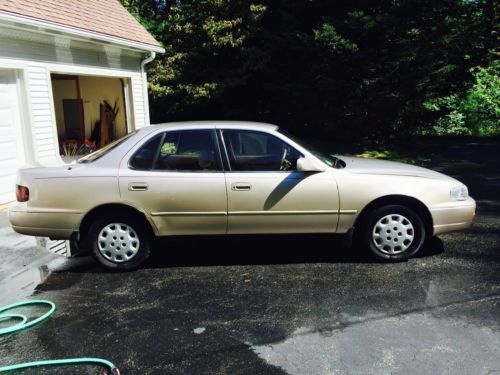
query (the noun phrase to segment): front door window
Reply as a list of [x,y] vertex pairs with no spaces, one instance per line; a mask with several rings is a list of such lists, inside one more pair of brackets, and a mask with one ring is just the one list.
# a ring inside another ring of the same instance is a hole
[[270,134],[255,131],[241,130],[224,130],[223,135],[232,172],[233,171],[292,171],[296,170],[297,159],[300,157],[300,153],[280,139]]

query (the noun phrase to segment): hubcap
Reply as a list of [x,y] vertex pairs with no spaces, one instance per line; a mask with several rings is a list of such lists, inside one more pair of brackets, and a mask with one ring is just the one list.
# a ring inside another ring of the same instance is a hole
[[133,228],[126,224],[122,223],[111,223],[104,227],[100,232],[98,236],[97,243],[99,251],[104,257],[110,261],[117,263],[120,263],[128,261],[136,255],[139,249],[140,243],[138,235]]
[[413,242],[415,233],[414,232],[414,228],[411,222],[405,217],[399,214],[392,214],[383,217],[376,223],[373,229],[372,236],[373,243],[374,243],[378,250],[386,254],[393,255],[401,253],[407,250]]

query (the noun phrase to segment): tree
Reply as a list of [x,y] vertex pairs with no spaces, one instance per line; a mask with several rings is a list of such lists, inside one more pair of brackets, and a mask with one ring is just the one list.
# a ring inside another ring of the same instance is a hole
[[[458,101],[463,100],[479,73],[478,66],[488,67],[498,58],[491,53],[495,45],[496,13],[492,0],[372,0],[362,3],[343,0],[256,0],[252,2],[240,0],[184,0],[180,1],[122,0],[125,5],[165,47],[166,53],[158,57],[149,70],[152,122],[192,119],[243,119],[273,122],[300,132],[313,132],[331,138],[369,136],[386,140],[390,135],[432,131],[439,120],[453,111],[442,106],[439,111],[429,109],[429,103],[454,95]],[[468,95],[468,108],[479,108],[480,96]],[[463,120],[472,119],[470,110]]]

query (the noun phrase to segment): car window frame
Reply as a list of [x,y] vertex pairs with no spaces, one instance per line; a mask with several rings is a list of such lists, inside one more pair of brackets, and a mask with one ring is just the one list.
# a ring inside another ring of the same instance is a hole
[[[211,128],[206,128],[202,129],[183,129],[167,130],[156,133],[144,141],[133,153],[127,160],[127,165],[128,169],[136,171],[171,173],[223,173],[225,172],[218,138],[215,129]],[[172,170],[155,168],[157,161],[159,157],[161,148],[167,134],[178,133],[199,132],[201,131],[210,133],[213,144],[214,143],[216,166],[219,169],[213,170]],[[155,153],[151,168],[147,169],[138,169],[130,165],[131,161],[138,152],[150,141],[156,137],[161,134],[161,138]]]
[[274,171],[264,170],[247,171],[233,170],[232,168],[226,143],[225,142],[223,132],[226,131],[234,131],[247,132],[267,135],[273,137],[278,140],[284,143],[300,155],[300,157],[305,157],[304,153],[288,142],[272,133],[260,130],[239,128],[218,128],[217,133],[218,139],[224,152],[220,152],[223,156],[224,166],[228,166],[226,172],[243,173],[278,173],[276,172],[285,173],[295,173],[300,171],[294,170],[278,170]]

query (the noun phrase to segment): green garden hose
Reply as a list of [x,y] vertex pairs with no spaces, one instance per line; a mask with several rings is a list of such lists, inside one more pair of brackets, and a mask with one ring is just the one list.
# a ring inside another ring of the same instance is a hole
[[[4,328],[0,328],[0,336],[7,334],[16,333],[38,324],[49,318],[54,312],[56,307],[53,302],[45,300],[31,300],[12,304],[0,308],[0,321],[5,320],[19,320],[20,322]],[[69,359],[47,360],[29,362],[0,367],[0,373],[15,370],[32,367],[65,365],[70,364],[97,364],[105,366],[110,370],[112,375],[120,375],[119,371],[113,363],[104,359],[96,358],[67,358]],[[51,308],[44,314],[34,320],[28,321],[28,319],[25,315],[12,313],[10,314],[5,314],[5,312],[27,305],[46,305]]]

